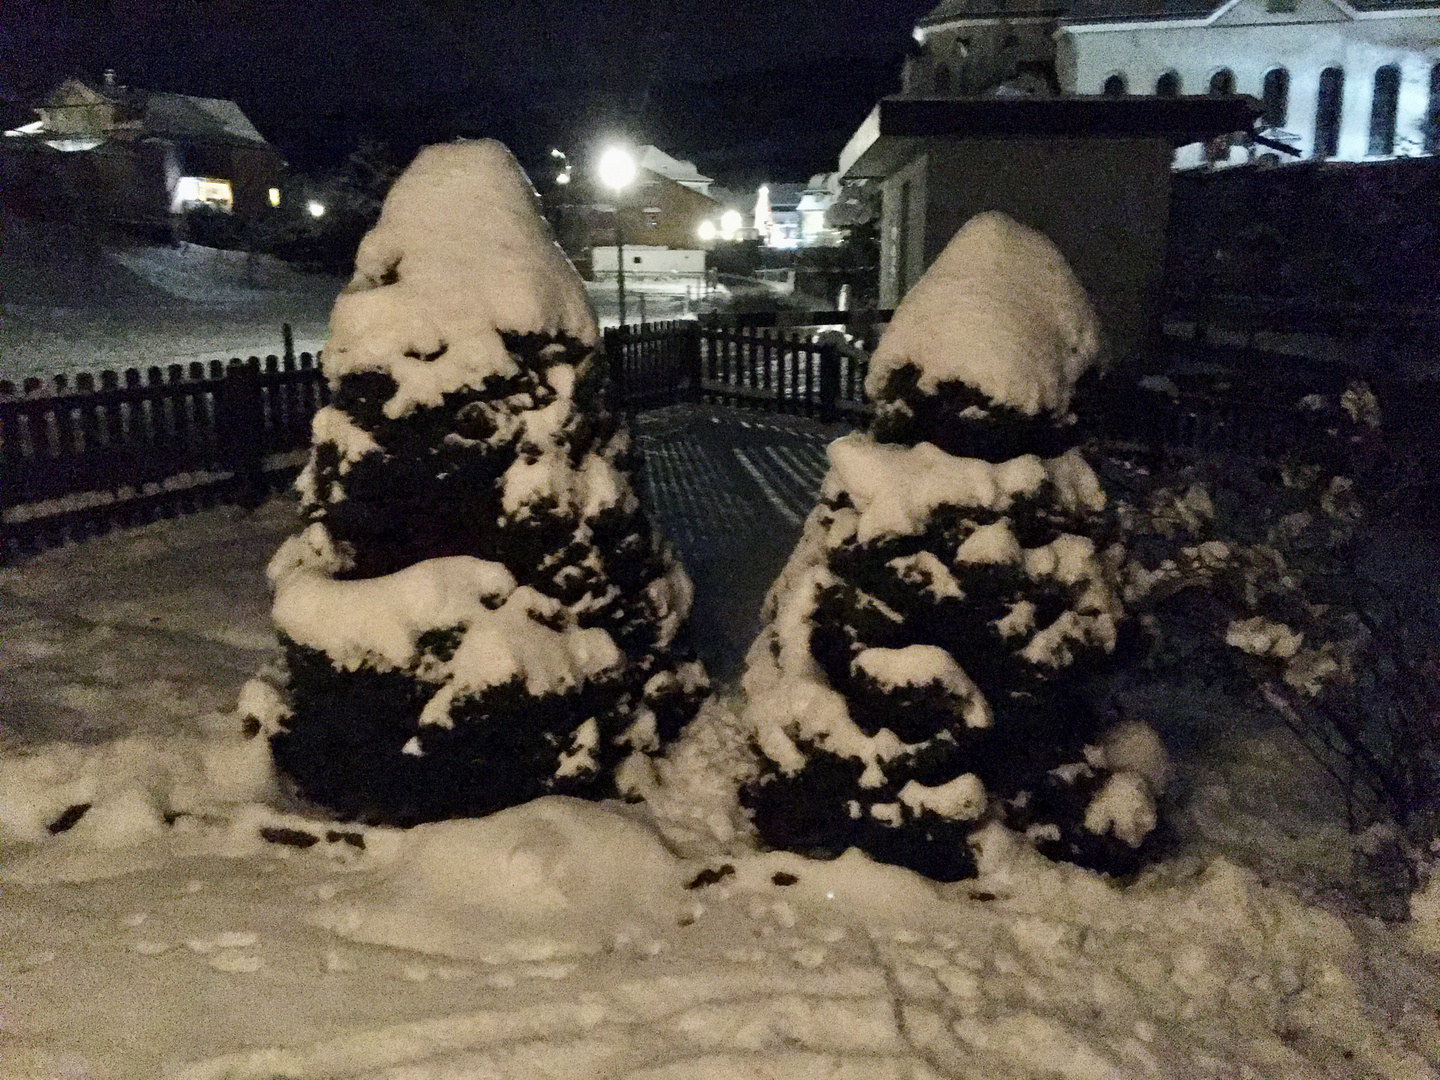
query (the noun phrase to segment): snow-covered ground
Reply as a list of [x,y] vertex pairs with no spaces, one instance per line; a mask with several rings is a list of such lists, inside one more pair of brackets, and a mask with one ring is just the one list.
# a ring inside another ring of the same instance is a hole
[[1349,845],[1323,780],[1282,732],[1219,724],[1193,701],[1136,699],[1171,737],[1180,772],[1175,853],[1128,888],[1018,852],[999,834],[987,835],[980,878],[943,887],[852,854],[832,864],[752,850],[724,789],[738,748],[720,707],[661,771],[667,784],[649,806],[597,806],[550,799],[486,819],[399,831],[334,824],[300,813],[272,790],[260,739],[245,740],[233,708],[243,682],[273,654],[263,564],[293,526],[294,502],[278,498],[253,514],[226,508],[56,550],[0,572],[0,1077],[13,1078],[657,1078],[1188,1078],[1433,1077],[1440,1058],[1440,971],[1409,942],[1406,929],[1347,914],[1324,897],[1345,879]]
[[[324,345],[330,311],[344,279],[297,271],[272,258],[206,248],[191,244],[110,246],[84,255],[73,242],[41,232],[8,229],[0,277],[0,378],[18,383],[31,376],[48,381],[54,374],[72,374],[282,353],[282,323],[291,324],[297,352],[317,352]],[[698,304],[697,285],[680,279],[627,281],[627,322],[666,321],[694,313]],[[619,324],[618,295],[614,281],[586,284],[602,327]]]
[[7,247],[0,265],[4,305],[0,312],[0,380],[68,374],[282,353],[282,323],[291,323],[297,351],[317,351],[324,343],[329,310],[344,281],[324,275],[301,273],[272,258],[190,245],[112,245],[93,249],[56,229],[21,229],[10,223],[3,236]]
[[[1126,713],[1165,734],[1176,763],[1165,816],[1174,829],[1165,857],[1127,885],[1044,859],[995,825],[976,833],[978,877],[943,886],[851,851],[830,862],[759,849],[735,798],[752,764],[732,687],[712,701],[647,777],[633,777],[645,800],[624,805],[544,798],[485,817],[394,829],[328,820],[289,797],[274,775],[261,728],[266,684],[248,679],[277,656],[263,568],[283,539],[298,532],[297,503],[281,497],[252,513],[219,509],[48,552],[0,570],[0,1079],[482,1080],[874,1080],[940,1077],[995,1080],[1325,1080],[1440,1077],[1440,966],[1440,885],[1431,886],[1408,925],[1367,919],[1346,892],[1354,846],[1324,775],[1284,731],[1157,688],[1131,688]],[[135,249],[102,257],[125,272],[89,278],[76,309],[152,325],[178,347],[196,310],[217,326],[306,290],[285,268],[186,249]],[[546,297],[554,276],[511,296],[517,277],[498,275],[488,297]],[[36,298],[64,267],[49,267],[34,281]],[[1036,404],[1060,401],[1042,386]]]

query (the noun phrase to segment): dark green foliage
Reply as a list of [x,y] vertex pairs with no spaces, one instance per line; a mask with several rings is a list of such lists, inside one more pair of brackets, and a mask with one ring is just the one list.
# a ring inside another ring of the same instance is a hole
[[931,392],[919,387],[921,369],[911,362],[893,369],[876,395],[877,415],[873,430],[877,441],[910,445],[928,441],[956,457],[973,457],[998,462],[1027,453],[1056,456],[1075,442],[1073,426],[1054,416],[1031,417],[1006,404],[995,401],[973,387],[958,381],[943,381]]
[[[395,419],[384,412],[398,385],[382,372],[347,373],[340,378],[332,405],[379,447],[344,461],[342,449],[323,439],[314,447],[304,517],[323,527],[346,563],[335,579],[375,579],[442,556],[470,556],[504,565],[515,581],[557,604],[527,607],[526,619],[555,636],[577,630],[604,629],[624,656],[621,664],[562,689],[533,692],[522,678],[455,695],[442,723],[418,723],[468,632],[466,625],[429,627],[418,634],[415,654],[407,668],[343,665],[307,644],[286,640],[290,717],[271,741],[277,763],[302,795],[345,817],[403,825],[450,817],[481,815],[552,793],[602,798],[616,794],[614,769],[631,751],[654,751],[694,716],[707,685],[683,644],[663,638],[651,586],[672,573],[673,559],[631,497],[586,515],[547,496],[506,511],[503,478],[516,462],[558,452],[562,471],[598,456],[627,481],[631,462],[625,438],[597,395],[598,367],[579,341],[511,334],[503,338],[519,372],[445,394],[439,405],[417,406]],[[525,421],[558,399],[545,374],[557,362],[577,365],[578,380],[553,445],[533,445]]]
[[[956,552],[977,530],[1001,524],[1026,551],[1061,543],[1105,545],[1113,524],[1101,514],[1068,504],[1052,478],[1007,502],[975,506],[970,492],[934,507],[914,533],[883,533],[863,540],[844,523],[860,511],[847,492],[835,486],[807,524],[807,535],[823,546],[823,576],[812,587],[805,644],[827,687],[840,697],[856,735],[833,743],[789,729],[803,765],[762,756],[760,775],[740,793],[763,840],[777,847],[833,858],[854,845],[875,857],[947,882],[976,874],[971,833],[992,820],[1029,834],[1042,853],[1118,875],[1132,874],[1154,851],[1148,840],[1138,846],[1085,829],[1087,808],[1113,775],[1096,749],[1103,723],[1083,691],[1108,662],[1110,620],[1115,612],[1104,570],[1094,560],[1078,581],[1011,561],[960,562]],[[873,439],[907,446],[927,441],[949,454],[997,464],[1025,454],[1056,458],[1072,443],[1074,425],[1054,416],[1027,417],[960,383],[946,383],[930,394],[919,390],[919,368],[906,364],[893,373],[882,392]],[[908,649],[934,661],[939,649],[969,678],[989,708],[988,726],[968,726],[973,694],[953,681],[877,677],[862,654],[869,649]],[[985,805],[944,817],[906,785],[937,789],[968,774],[983,784]],[[1037,633],[1078,614],[1064,650],[1029,652]],[[883,742],[892,735],[904,746],[871,764],[847,751],[857,737]],[[769,653],[783,682],[788,676],[779,631],[772,627]],[[776,596],[769,617],[777,619],[788,598]]]
[[[937,881],[952,881],[976,875],[975,858],[968,845],[969,823],[949,821],[929,812],[907,821],[903,828],[886,825],[867,813],[869,804],[855,800],[862,768],[858,762],[807,746],[807,765],[793,776],[771,770],[741,794],[759,832],[772,845],[820,858],[835,858],[851,847],[858,847],[880,861],[911,868]],[[897,788],[890,787],[866,794],[881,803],[894,801]]]

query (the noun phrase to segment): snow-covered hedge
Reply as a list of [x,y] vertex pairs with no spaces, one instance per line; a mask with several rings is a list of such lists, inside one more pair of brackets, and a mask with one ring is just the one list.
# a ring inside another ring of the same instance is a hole
[[547,231],[528,180],[505,148],[490,141],[427,148],[393,186],[378,223],[357,251],[355,276],[337,302],[323,359],[334,400],[315,417],[312,456],[299,481],[306,527],[282,545],[270,564],[275,620],[286,650],[285,686],[267,723],[277,763],[303,795],[348,816],[402,823],[486,813],[548,793],[609,795],[626,760],[655,751],[691,717],[706,686],[704,674],[677,645],[692,600],[689,580],[643,515],[632,487],[629,442],[598,398],[597,327],[579,278]]
[[1214,454],[1183,466],[1113,457],[1106,465],[1129,546],[1122,573],[1125,599],[1145,633],[1130,663],[1146,681],[1184,681],[1272,711],[1287,723],[1335,778],[1348,803],[1362,883],[1387,913],[1423,880],[1440,835],[1440,608],[1427,572],[1406,562],[1434,554],[1424,545],[1406,552],[1403,530],[1372,532],[1373,513],[1414,477],[1408,449],[1386,438],[1376,397],[1363,383],[1353,383],[1341,393],[1308,394],[1296,404],[1313,413],[1312,437],[1276,462]]
[[766,843],[809,853],[838,854],[851,846],[946,881],[975,873],[969,835],[993,819],[1024,832],[1047,854],[1122,873],[1139,865],[1156,822],[1155,798],[1167,768],[1155,735],[1135,724],[1108,737],[1075,686],[1113,648],[1121,609],[1096,538],[1106,497],[1088,463],[1065,443],[1074,381],[1096,360],[1099,329],[1082,289],[1050,241],[1000,214],[984,214],[967,223],[901,305],[874,355],[867,389],[879,409],[874,431],[834,442],[821,500],[768,601],[766,627],[750,652],[745,679],[747,717],[763,766],[742,794]]

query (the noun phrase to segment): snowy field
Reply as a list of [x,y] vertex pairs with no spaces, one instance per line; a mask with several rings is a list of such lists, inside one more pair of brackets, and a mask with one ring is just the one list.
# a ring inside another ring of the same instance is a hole
[[[273,655],[263,565],[293,525],[294,502],[278,498],[254,514],[222,509],[56,550],[0,572],[0,1078],[38,1078],[633,1078],[1186,1078],[1432,1077],[1440,1054],[1440,979],[1402,927],[1355,916],[1339,898],[1349,847],[1324,783],[1285,733],[1220,722],[1184,700],[1150,701],[1179,758],[1176,853],[1127,888],[1013,849],[999,833],[987,837],[980,878],[945,887],[853,855],[832,864],[754,851],[722,790],[736,746],[721,708],[670,759],[665,796],[636,807],[546,801],[487,819],[400,831],[336,825],[298,813],[272,790],[259,739],[245,741],[232,711],[243,682]],[[92,805],[68,831],[51,832],[70,806]]]
[[0,265],[4,304],[0,317],[0,380],[88,372],[282,353],[282,323],[291,323],[297,351],[317,351],[324,343],[329,310],[343,281],[322,275],[301,273],[271,258],[189,245],[108,247],[91,251],[64,234],[6,228],[6,250]]
[[[325,343],[329,314],[344,279],[299,272],[274,259],[190,245],[111,248],[83,257],[68,243],[48,244],[43,236],[6,230],[7,249],[0,264],[0,378],[18,383],[26,378],[114,370],[283,353],[282,323],[291,324],[297,352],[318,352]],[[683,317],[695,309],[695,284],[664,279],[627,282],[627,321],[663,321]],[[614,281],[591,283],[587,287],[602,327],[619,324],[618,296]]]

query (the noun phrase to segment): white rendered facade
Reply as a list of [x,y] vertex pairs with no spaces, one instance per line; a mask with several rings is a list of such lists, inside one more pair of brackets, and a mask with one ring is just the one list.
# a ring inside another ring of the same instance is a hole
[[[1360,161],[1440,152],[1440,22],[1436,6],[1360,10],[1340,0],[1227,0],[1207,11],[1203,3],[1165,17],[1098,14],[1095,4],[1063,14],[1024,14],[942,5],[917,28],[927,62],[911,66],[917,78],[909,93],[937,92],[935,84],[965,82],[956,69],[976,74],[996,68],[990,49],[996,40],[1009,41],[1013,60],[997,72],[1013,86],[1015,61],[1053,61],[1055,82],[1061,94],[1204,94],[1220,88],[1265,99],[1268,74],[1275,115],[1263,134],[1298,150],[1301,156]],[[1206,158],[1197,145],[1177,153],[1177,166],[1198,165]],[[1239,161],[1265,149],[1234,147],[1230,160]],[[1324,96],[1331,97],[1329,125],[1322,117]]]

